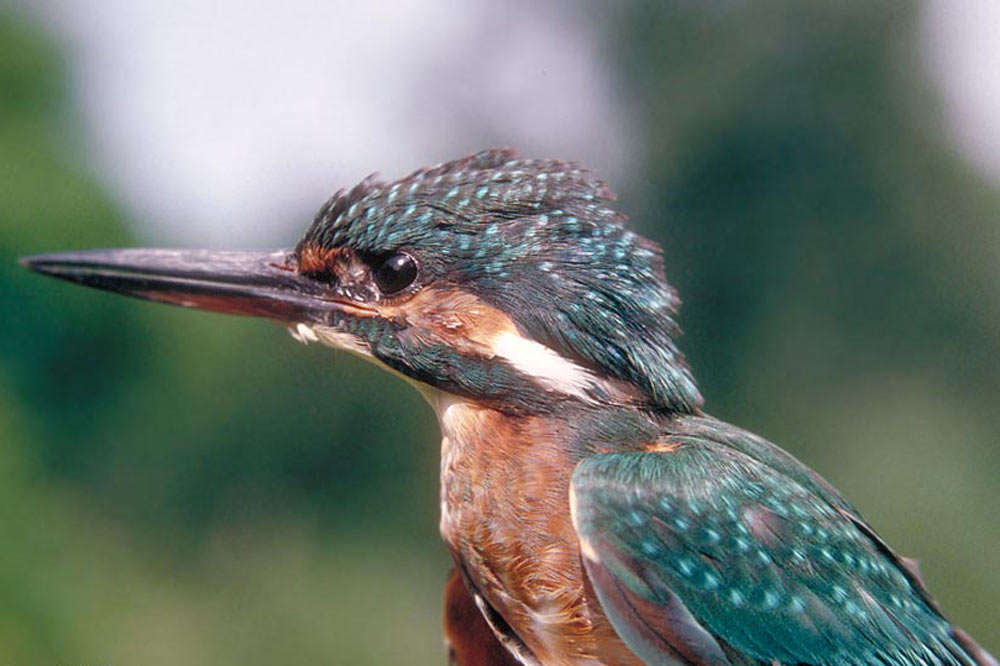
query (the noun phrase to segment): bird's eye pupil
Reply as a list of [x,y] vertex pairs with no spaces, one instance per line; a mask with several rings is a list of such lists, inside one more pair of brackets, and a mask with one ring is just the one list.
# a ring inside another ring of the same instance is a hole
[[374,272],[375,280],[380,290],[385,294],[394,294],[404,289],[412,284],[416,278],[418,270],[416,262],[410,255],[403,253],[396,253],[387,256],[378,263]]

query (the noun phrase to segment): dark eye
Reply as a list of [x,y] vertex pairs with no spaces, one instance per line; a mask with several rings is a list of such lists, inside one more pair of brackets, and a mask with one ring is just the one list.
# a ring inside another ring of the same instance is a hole
[[395,294],[411,285],[417,277],[418,271],[416,262],[410,255],[403,253],[394,253],[386,256],[376,263],[374,270],[374,278],[380,290],[387,295]]

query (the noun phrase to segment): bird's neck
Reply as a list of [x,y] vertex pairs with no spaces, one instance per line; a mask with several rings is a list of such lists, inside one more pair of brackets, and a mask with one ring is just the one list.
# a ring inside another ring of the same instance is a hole
[[510,508],[523,506],[523,497],[545,496],[551,504],[567,510],[569,480],[578,462],[595,453],[640,450],[658,437],[663,428],[662,419],[636,408],[621,406],[595,406],[584,403],[566,403],[560,412],[526,415],[503,411],[488,403],[424,387],[422,391],[436,412],[442,432],[441,457],[441,534],[450,545],[464,533],[454,525],[462,513],[471,520],[494,515],[493,510],[510,512]]
[[[527,477],[550,480],[552,491],[559,493],[568,489],[569,477],[579,460],[595,453],[636,450],[657,439],[663,427],[662,420],[638,409],[618,406],[613,407],[571,403],[558,413],[522,415],[505,412],[486,403],[434,390],[425,394],[437,414],[442,434],[441,462],[442,510],[448,487],[458,483],[471,489],[486,487],[514,487]],[[446,515],[442,515],[443,531]]]
[[536,455],[540,450],[558,456],[573,465],[585,456],[600,452],[638,449],[644,443],[656,438],[662,427],[662,419],[634,406],[618,405],[597,405],[581,402],[564,402],[560,411],[534,414],[520,414],[506,411],[489,402],[424,388],[423,393],[436,413],[442,433],[443,460],[456,455],[465,455],[480,448],[486,456],[509,460]]
[[573,472],[579,460],[598,451],[634,449],[653,438],[660,427],[638,411],[619,408],[577,408],[572,404],[558,414],[513,415],[469,399],[441,393],[432,400],[442,428],[441,489],[441,535],[475,593],[517,629],[519,638],[542,663],[562,664],[595,663],[587,659],[568,659],[565,654],[594,655],[599,635],[610,630],[587,607],[578,542],[570,517],[569,488]]

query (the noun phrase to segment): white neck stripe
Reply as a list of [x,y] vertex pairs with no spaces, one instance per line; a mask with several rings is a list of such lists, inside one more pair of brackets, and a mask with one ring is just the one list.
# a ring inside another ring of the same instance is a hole
[[495,355],[508,361],[519,371],[539,381],[545,388],[592,402],[593,398],[587,389],[598,383],[598,379],[588,370],[567,359],[554,350],[542,344],[524,337],[515,332],[505,331],[494,337],[491,342],[492,350]]

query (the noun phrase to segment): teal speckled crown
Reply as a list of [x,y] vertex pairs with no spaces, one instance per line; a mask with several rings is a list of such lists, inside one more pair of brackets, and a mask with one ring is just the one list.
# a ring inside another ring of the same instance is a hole
[[522,332],[589,368],[640,387],[653,409],[690,413],[701,405],[701,397],[673,339],[679,332],[674,318],[680,301],[665,279],[659,246],[626,228],[627,218],[609,205],[616,197],[606,184],[578,166],[561,161],[518,159],[513,151],[499,148],[414,172],[391,184],[370,177],[348,191],[340,191],[324,205],[298,247],[336,248],[346,246],[359,253],[376,254],[405,251],[416,257],[429,279],[458,285],[512,316]]

